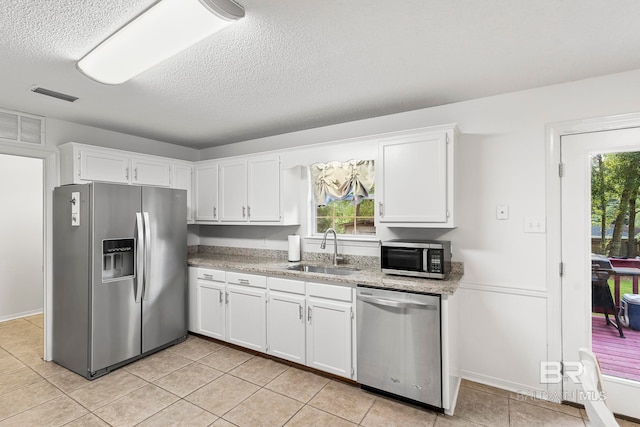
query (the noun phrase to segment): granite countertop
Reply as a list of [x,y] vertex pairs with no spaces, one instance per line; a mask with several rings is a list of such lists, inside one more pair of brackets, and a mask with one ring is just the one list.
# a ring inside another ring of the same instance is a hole
[[311,265],[331,266],[330,264],[304,261],[300,262],[289,262],[278,259],[241,255],[207,253],[197,252],[189,255],[188,262],[189,266],[210,268],[258,274],[310,281],[315,281],[353,287],[359,285],[372,286],[380,288],[446,295],[453,295],[463,274],[462,263],[453,263],[452,271],[447,280],[440,280],[408,277],[383,274],[379,268],[369,267],[362,268],[357,266],[342,265],[338,268],[351,269],[357,268],[358,272],[348,275],[336,275],[288,270],[287,268],[300,264]]

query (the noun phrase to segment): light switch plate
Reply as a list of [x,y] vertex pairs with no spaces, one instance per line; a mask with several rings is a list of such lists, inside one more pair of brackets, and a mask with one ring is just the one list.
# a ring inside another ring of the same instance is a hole
[[546,217],[535,217],[531,216],[531,217],[527,216],[524,220],[524,233],[546,233]]
[[508,205],[497,205],[496,208],[496,219],[501,220],[505,220],[509,219],[509,209]]

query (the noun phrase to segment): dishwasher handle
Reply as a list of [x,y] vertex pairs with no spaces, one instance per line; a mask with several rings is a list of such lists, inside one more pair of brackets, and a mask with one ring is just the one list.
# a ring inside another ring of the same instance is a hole
[[408,308],[414,308],[430,310],[438,310],[438,306],[433,304],[427,304],[419,302],[411,301],[404,301],[394,300],[370,296],[358,295],[357,299],[362,301],[371,303],[377,305],[403,309]]

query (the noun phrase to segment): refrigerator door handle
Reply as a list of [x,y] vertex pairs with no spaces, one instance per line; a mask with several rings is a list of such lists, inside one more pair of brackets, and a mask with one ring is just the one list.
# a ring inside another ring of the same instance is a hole
[[142,214],[138,212],[136,213],[137,237],[136,276],[136,280],[135,295],[134,294],[135,302],[137,303],[141,302],[142,296],[142,292],[144,284],[144,237],[144,232]]
[[151,254],[151,234],[149,214],[148,212],[144,212],[143,214],[144,224],[145,246],[144,255],[145,253],[144,262],[144,288],[143,299],[146,300],[148,299],[148,289],[150,285],[150,277],[149,270],[150,272]]

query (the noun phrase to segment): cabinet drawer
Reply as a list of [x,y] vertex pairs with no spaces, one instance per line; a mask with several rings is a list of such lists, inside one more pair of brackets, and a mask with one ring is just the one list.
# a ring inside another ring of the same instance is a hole
[[307,283],[307,295],[310,297],[326,298],[329,299],[351,302],[352,300],[352,288],[345,286],[340,286],[316,283]]
[[266,276],[261,276],[249,274],[232,272],[227,272],[226,276],[227,280],[227,283],[262,288],[266,288]]
[[220,282],[225,282],[225,271],[209,269],[202,268],[198,268],[197,278],[201,280],[215,281]]
[[305,295],[305,281],[269,277],[267,280],[269,290],[298,294]]

